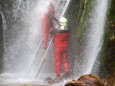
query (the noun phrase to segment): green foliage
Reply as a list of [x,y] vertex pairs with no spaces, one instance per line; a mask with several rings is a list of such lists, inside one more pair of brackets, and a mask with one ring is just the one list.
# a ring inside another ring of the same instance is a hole
[[115,22],[115,5],[114,7],[115,3],[115,0],[112,0],[111,5],[109,18]]
[[78,38],[80,37],[85,29],[86,25],[87,27],[89,16],[90,11],[91,12],[93,5],[93,1],[91,0],[80,0],[80,7],[78,17],[77,21],[78,19],[77,24],[78,22],[78,30],[77,34]]
[[115,9],[114,4],[115,6],[115,0],[109,0],[108,6],[109,6],[107,13],[106,24],[105,28],[104,41],[102,49],[100,53],[100,59],[101,65],[100,63],[101,67],[100,65],[100,71],[101,77],[103,72],[104,77],[103,75],[103,78],[108,78],[110,79],[106,81],[110,84],[112,84],[109,86],[114,86],[115,78],[115,53],[114,55],[115,51],[115,39],[111,40],[110,37],[111,39],[111,35],[115,35],[115,26],[112,25],[115,25]]

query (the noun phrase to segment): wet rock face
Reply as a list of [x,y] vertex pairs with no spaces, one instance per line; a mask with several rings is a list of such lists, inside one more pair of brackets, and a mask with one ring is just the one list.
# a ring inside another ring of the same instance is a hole
[[0,85],[1,86],[51,86],[49,85],[36,84],[7,84],[5,85]]
[[106,80],[108,84],[112,86],[114,86],[115,84],[115,15],[114,17],[115,13],[115,9],[114,4],[115,6],[115,0],[111,0],[110,9],[109,9],[106,21],[106,30],[105,28],[106,32],[104,37],[104,41],[103,48],[101,53],[101,57],[100,59],[101,63],[100,72],[100,76],[104,78],[105,82]]
[[[0,12],[0,74],[2,72],[3,64],[3,36],[2,23],[2,16]],[[0,7],[0,11],[1,13],[1,9]]]
[[104,82],[96,75],[88,74],[89,75],[84,75],[79,78],[78,80],[73,80],[68,82],[68,84],[67,82],[65,86],[104,86]]
[[7,17],[7,15],[6,15],[8,11],[8,9],[12,9],[12,4],[13,0],[8,0],[10,1],[5,0],[4,1],[0,1],[0,73],[3,73],[3,69],[4,71],[3,66],[4,66],[3,59],[4,45],[3,39],[4,41],[3,34],[3,15],[1,14],[4,14],[4,16],[8,22]]

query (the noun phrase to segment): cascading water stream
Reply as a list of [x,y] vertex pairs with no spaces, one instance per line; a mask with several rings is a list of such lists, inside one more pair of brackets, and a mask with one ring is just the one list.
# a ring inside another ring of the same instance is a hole
[[[8,6],[5,12],[6,14],[7,12],[7,18],[5,13],[3,12],[1,12],[3,24],[4,40],[4,46],[5,50],[4,55],[4,73],[9,76],[19,77],[20,78],[25,77],[25,75],[30,68],[34,61],[36,54],[42,35],[41,27],[41,23],[40,20],[42,16],[47,10],[49,2],[48,0],[44,2],[43,4],[44,0],[35,0],[31,1],[27,0],[14,0],[13,5],[13,9],[11,10],[8,9]],[[81,71],[77,74],[80,75],[90,73],[91,73],[92,68],[99,51],[102,39],[105,21],[107,8],[108,7],[107,2],[108,4],[108,0],[104,0],[98,1],[95,0],[95,3],[97,3],[94,8],[92,13],[92,17],[89,21],[90,23],[90,27],[87,32],[86,41],[85,46],[86,46],[83,52],[83,61],[83,70],[81,67]],[[50,59],[43,63],[48,64],[51,68],[51,64],[53,64],[53,60],[52,63]],[[44,68],[42,71],[44,74],[43,78],[44,77],[48,74]],[[50,71],[50,74],[55,77],[54,72]],[[41,63],[39,62],[35,63],[38,65],[37,63]],[[37,58],[41,58],[40,56]],[[48,61],[49,62],[49,64],[47,63]],[[34,70],[34,69],[35,68],[31,69]],[[91,19],[91,23],[90,21]]]
[[[16,0],[12,2],[12,7],[8,7],[7,2],[6,5],[6,10],[2,11],[1,12],[3,24],[3,28],[4,42],[4,72],[2,75],[10,76],[15,77],[20,77],[20,78],[25,76],[25,73],[27,73],[27,71],[32,63],[36,55],[37,50],[41,41],[42,37],[41,21],[40,21],[43,14],[47,11],[49,3],[49,1],[48,0],[44,2],[43,0],[39,1],[41,0],[27,1],[29,0]],[[40,57],[39,57],[37,58],[42,58]],[[39,63],[38,61],[37,63]],[[13,9],[10,9],[11,8]]]
[[91,13],[90,14],[90,18],[88,22],[90,22],[87,24],[89,24],[85,33],[86,35],[84,37],[84,41],[85,39],[84,43],[82,53],[79,58],[81,58],[80,64],[82,64],[82,68],[81,65],[78,70],[82,72],[78,72],[78,76],[76,77],[78,77],[84,74],[88,74],[92,72],[92,69],[97,56],[98,56],[99,51],[100,51],[103,40],[104,27],[105,25],[106,15],[108,7],[108,0],[103,0],[99,1],[95,0],[94,3],[95,4],[93,9]]
[[[91,29],[88,30],[90,30],[88,36],[89,40],[90,38],[89,43],[90,43],[92,44],[88,45],[88,49],[89,47],[91,51],[89,51],[90,53],[90,55],[87,54],[86,57],[92,59],[90,58],[95,58],[91,60],[90,59],[91,63],[89,65],[88,63],[88,68],[86,72],[87,73],[91,73],[92,71],[93,66],[96,58],[100,49],[101,49],[101,47],[103,40],[102,41],[103,38],[104,28],[106,20],[106,15],[108,7],[108,0],[100,0],[102,1],[97,1],[97,6],[95,8],[93,15],[94,18],[91,20]],[[92,49],[91,47],[92,45]]]

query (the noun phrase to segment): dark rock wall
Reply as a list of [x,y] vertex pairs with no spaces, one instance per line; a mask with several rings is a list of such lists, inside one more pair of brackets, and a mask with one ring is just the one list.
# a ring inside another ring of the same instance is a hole
[[115,3],[115,0],[109,0],[111,1],[110,5],[109,10],[106,21],[106,26],[104,39],[104,43],[103,48],[101,52],[100,63],[101,63],[100,66],[100,72],[99,72],[101,77],[102,77],[110,84],[112,85],[110,86],[114,86],[115,84],[115,5],[114,7]]
[[[4,47],[3,42],[3,31],[2,24],[3,26],[2,17],[1,13],[0,14],[0,74],[2,72],[3,68],[3,56],[4,48],[3,45]],[[1,12],[1,7],[0,8],[0,12]]]
[[[3,18],[4,16],[5,20],[5,21],[9,21],[12,20],[7,17],[10,17],[12,15],[10,11],[8,11],[12,9],[13,0],[0,0],[0,72],[3,72],[4,71],[3,66],[4,66],[3,61],[4,45],[3,39],[4,41],[3,34],[3,20],[4,22]],[[7,22],[6,23],[9,27],[9,29],[11,25],[10,24],[12,23]],[[10,15],[9,16],[9,14],[10,14]],[[6,27],[7,29],[7,26]]]

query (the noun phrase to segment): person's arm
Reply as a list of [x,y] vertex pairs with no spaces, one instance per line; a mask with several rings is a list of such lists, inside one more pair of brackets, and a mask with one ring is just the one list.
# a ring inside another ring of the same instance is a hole
[[55,24],[60,25],[58,19],[56,19],[53,15],[49,15],[52,23],[57,23]]
[[58,30],[54,29],[52,29],[54,30],[49,33],[52,35],[56,35],[54,34],[58,33]]
[[60,25],[58,21],[55,17],[51,18],[59,25]]
[[52,25],[53,26],[53,30],[49,33],[52,35],[56,35],[54,34],[59,33],[59,30],[58,30],[60,27],[61,26],[58,21],[54,16],[50,16]]

